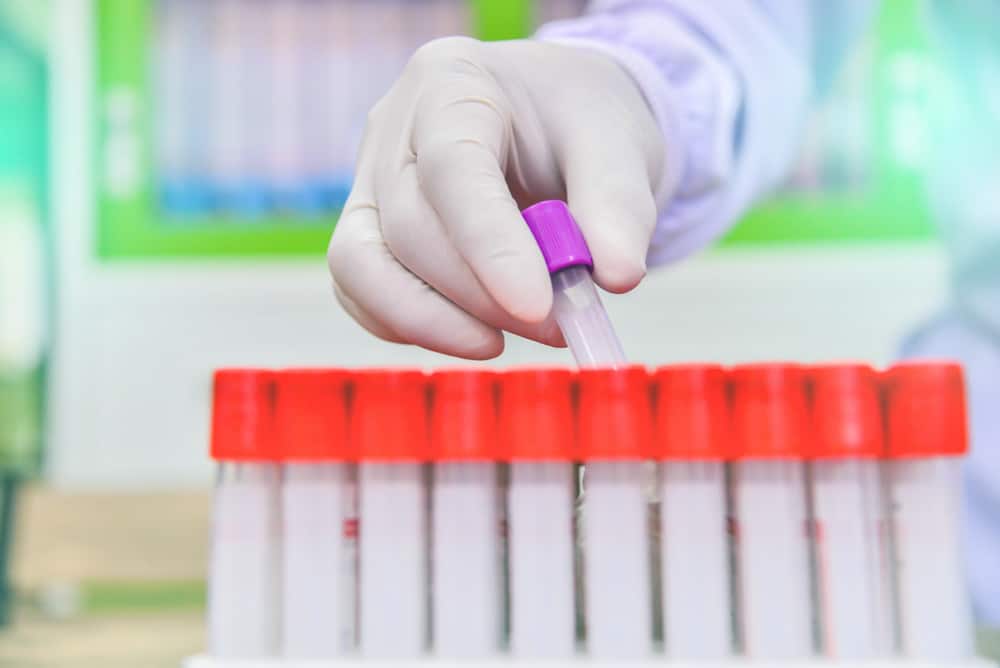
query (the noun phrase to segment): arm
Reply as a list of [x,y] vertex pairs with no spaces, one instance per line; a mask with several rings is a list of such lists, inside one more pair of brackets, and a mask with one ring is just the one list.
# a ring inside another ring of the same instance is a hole
[[793,2],[782,0],[737,0],[721,3],[692,0],[596,0],[588,16],[547,26],[538,34],[541,39],[587,46],[611,55],[632,75],[653,111],[664,136],[667,152],[681,152],[684,166],[675,191],[659,188],[657,199],[660,215],[649,251],[650,263],[663,263],[686,255],[723,234],[751,206],[779,185],[795,157],[800,131],[810,103],[827,88],[844,53],[865,27],[875,4],[872,0]]

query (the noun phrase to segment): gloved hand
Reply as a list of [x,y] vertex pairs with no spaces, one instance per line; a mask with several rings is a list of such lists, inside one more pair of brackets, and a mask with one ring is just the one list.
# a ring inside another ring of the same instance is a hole
[[646,252],[656,219],[654,194],[665,166],[663,140],[655,119],[631,77],[610,57],[587,48],[532,41],[485,43],[465,38],[447,38],[428,43],[415,54],[389,93],[371,110],[356,167],[355,184],[330,242],[328,259],[338,300],[361,325],[380,338],[471,359],[491,358],[503,351],[503,330],[553,345],[562,345],[562,337],[550,316],[553,292],[542,256],[519,210],[542,199],[566,199],[591,249],[596,283],[610,292],[628,292],[644,278]]

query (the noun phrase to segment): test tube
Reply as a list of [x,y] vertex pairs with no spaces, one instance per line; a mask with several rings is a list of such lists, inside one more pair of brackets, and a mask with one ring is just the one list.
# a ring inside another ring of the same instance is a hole
[[209,146],[208,169],[213,201],[226,214],[254,217],[264,213],[268,205],[265,186],[268,112],[267,87],[260,84],[267,65],[266,30],[268,15],[265,10],[267,0],[216,0],[209,4],[211,9],[210,48],[207,122],[209,129],[207,136]]
[[831,365],[810,368],[811,397],[810,436],[807,444],[812,492],[812,543],[816,576],[816,604],[820,633],[820,648],[823,655],[837,660],[862,660],[888,656],[893,651],[892,598],[887,509],[883,492],[880,459],[884,453],[883,421],[877,374],[870,367],[862,365]]
[[716,365],[663,366],[653,374],[656,403],[653,452],[659,461],[660,533],[664,641],[667,655],[674,660],[721,660],[731,655],[733,649],[725,465],[733,453],[726,372]]
[[444,370],[432,374],[431,446],[433,469],[431,537],[433,649],[441,657],[473,659],[495,656],[500,650],[502,624],[500,514],[501,494],[498,486],[495,390],[496,373],[488,370]]
[[356,375],[354,383],[351,428],[353,442],[360,461],[358,468],[359,504],[359,643],[362,656],[378,658],[411,658],[421,656],[427,650],[428,634],[427,559],[428,537],[425,465],[429,456],[426,405],[427,378],[420,370],[367,370]]
[[737,459],[733,466],[733,511],[737,558],[739,610],[738,625],[744,653],[752,660],[806,659],[813,654],[813,636],[809,547],[807,539],[807,496],[803,452],[808,424],[804,369],[795,365],[762,365],[737,366],[731,373],[733,388],[733,425]]
[[200,0],[161,0],[157,2],[154,85],[156,92],[155,101],[157,112],[155,122],[157,168],[162,206],[169,215],[192,215],[204,212],[209,205],[205,184],[204,125],[203,110],[196,102],[204,99],[206,79],[203,70],[206,38],[204,27],[209,16],[208,5]]
[[907,363],[892,367],[885,375],[888,410],[888,461],[898,595],[898,619],[902,654],[907,658],[934,662],[963,661],[974,656],[970,600],[964,577],[961,543],[961,458],[967,451],[967,429],[963,373],[960,365],[947,363]]
[[321,202],[316,191],[310,187],[309,157],[306,146],[307,136],[306,124],[312,120],[308,114],[311,101],[306,97],[312,88],[324,84],[319,82],[311,84],[307,79],[311,45],[308,21],[313,18],[310,7],[318,0],[255,0],[265,4],[268,19],[265,33],[267,58],[263,72],[267,97],[263,102],[269,107],[266,116],[267,128],[261,128],[261,134],[267,138],[267,154],[265,172],[269,201],[278,211],[303,215],[315,214],[320,210]]
[[566,369],[529,368],[506,371],[500,378],[498,425],[501,451],[510,463],[510,476],[507,495],[510,620],[509,648],[515,658],[534,659],[570,659],[575,651],[574,562],[573,512],[576,488],[574,469],[575,439],[572,397],[572,373]]
[[522,214],[538,244],[551,276],[553,291],[553,314],[572,354],[580,367],[614,367],[624,365],[625,359],[624,352],[604,308],[590,273],[593,261],[587,245],[566,204],[556,199],[538,203],[524,210]]
[[355,635],[355,607],[356,535],[357,515],[353,466],[348,431],[347,391],[350,373],[345,370],[283,370],[277,377],[275,404],[276,437],[283,461],[282,507],[283,511],[282,598],[282,629],[283,656],[289,659],[328,659],[353,651]]
[[215,372],[214,384],[211,455],[219,464],[214,499],[208,596],[208,651],[216,659],[262,659],[279,656],[281,627],[280,566],[281,546],[280,523],[280,466],[273,425],[273,372],[254,369],[226,369]]
[[363,40],[355,23],[354,1],[306,0],[310,53],[307,63],[310,101],[306,105],[307,122],[303,129],[307,134],[305,148],[312,186],[326,210],[341,210],[351,188],[353,164],[359,142],[357,121],[365,118],[366,110],[358,102],[360,85],[355,85],[355,80],[368,75],[363,69],[357,67],[358,50]]
[[651,573],[648,526],[648,505],[644,461],[651,458],[651,432],[652,424],[648,372],[644,367],[629,366],[617,369],[583,369],[579,377],[578,432],[580,456],[586,467],[585,496],[582,527],[584,594],[587,651],[592,658],[610,660],[646,658],[651,655],[653,646]]
[[536,14],[538,23],[543,24],[553,21],[578,17],[582,14],[585,8],[586,0],[543,0],[536,3]]

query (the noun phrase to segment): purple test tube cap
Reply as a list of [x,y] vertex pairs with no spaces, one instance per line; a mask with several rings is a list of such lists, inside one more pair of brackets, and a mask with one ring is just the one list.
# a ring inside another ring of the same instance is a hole
[[531,206],[521,212],[540,249],[550,274],[571,266],[582,266],[593,267],[593,260],[585,240],[566,204],[559,200],[546,200]]

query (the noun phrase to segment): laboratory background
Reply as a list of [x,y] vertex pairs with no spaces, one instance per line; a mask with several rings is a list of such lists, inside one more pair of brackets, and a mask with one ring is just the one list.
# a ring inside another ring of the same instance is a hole
[[[460,34],[491,41],[528,36],[541,24],[583,13],[585,0],[0,0],[0,667],[169,667],[204,648],[205,582],[214,466],[207,455],[213,370],[220,367],[468,365],[421,349],[382,342],[361,329],[335,302],[325,261],[326,245],[351,185],[353,161],[369,107],[385,92],[416,47],[435,37]],[[884,366],[905,354],[936,353],[940,327],[970,328],[977,341],[1000,341],[1000,315],[987,309],[998,259],[984,251],[1000,239],[1000,161],[995,161],[1000,127],[1000,65],[954,73],[956,58],[937,42],[927,6],[919,0],[883,0],[864,39],[854,46],[809,120],[795,167],[783,189],[749,214],[713,247],[684,262],[653,271],[634,292],[603,298],[630,361],[652,366],[674,362],[859,361]],[[567,351],[508,336],[506,352],[491,365],[573,364]],[[979,116],[956,114],[969,88],[983,92]],[[998,392],[973,398],[973,410],[1000,410]],[[980,629],[981,653],[999,655],[992,632]],[[945,163],[948,179],[931,174]]]

